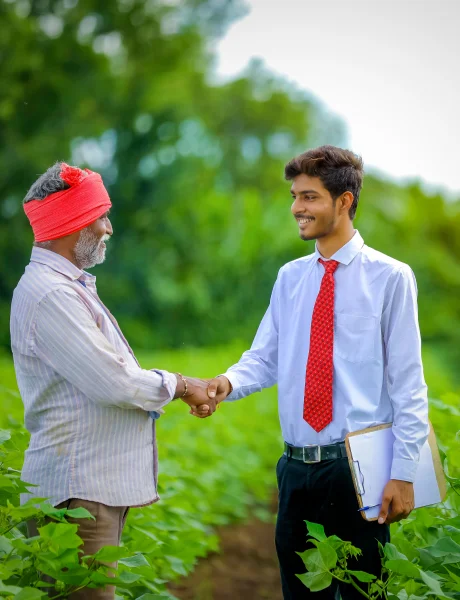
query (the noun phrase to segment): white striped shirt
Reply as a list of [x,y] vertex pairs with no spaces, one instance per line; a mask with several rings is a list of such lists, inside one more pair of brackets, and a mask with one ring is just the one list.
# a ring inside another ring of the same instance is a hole
[[141,368],[114,318],[98,297],[94,276],[81,270],[59,254],[42,248],[33,247],[31,260],[14,292],[11,313],[11,341],[17,380],[25,410],[25,424],[32,437],[26,454],[21,478],[26,482],[37,485],[21,498],[23,502],[30,497],[47,497],[55,505],[72,497],[99,502],[112,506],[131,506],[147,504],[157,500],[157,459],[154,422],[148,411],[159,411],[173,398],[176,386],[176,377],[166,371],[148,371]]

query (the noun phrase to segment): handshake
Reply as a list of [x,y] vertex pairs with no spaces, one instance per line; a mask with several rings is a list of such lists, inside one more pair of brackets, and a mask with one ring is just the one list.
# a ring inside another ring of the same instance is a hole
[[218,406],[232,391],[232,386],[229,380],[223,375],[210,380],[182,376],[180,373],[176,373],[177,383],[175,398],[181,398],[190,408],[190,414],[200,418],[205,418],[210,416],[214,413]]

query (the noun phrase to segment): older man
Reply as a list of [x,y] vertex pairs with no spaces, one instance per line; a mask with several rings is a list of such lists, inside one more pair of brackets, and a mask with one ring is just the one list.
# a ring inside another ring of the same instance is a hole
[[[104,545],[118,545],[129,507],[146,505],[157,501],[157,461],[155,437],[155,420],[170,401],[180,397],[190,406],[215,409],[215,402],[207,397],[205,382],[162,370],[145,370],[141,368],[115,319],[98,296],[94,276],[84,271],[104,261],[107,241],[113,233],[109,217],[111,202],[99,174],[58,162],[34,183],[25,197],[24,208],[33,229],[35,242],[30,262],[14,292],[11,315],[11,341],[17,380],[25,408],[25,425],[31,435],[22,473],[23,481],[37,485],[23,500],[33,496],[50,498],[53,505],[74,508],[82,505],[94,515],[95,520],[81,520],[79,533],[84,543],[84,554],[95,552]],[[102,590],[85,589],[72,598],[114,598],[114,588]]]

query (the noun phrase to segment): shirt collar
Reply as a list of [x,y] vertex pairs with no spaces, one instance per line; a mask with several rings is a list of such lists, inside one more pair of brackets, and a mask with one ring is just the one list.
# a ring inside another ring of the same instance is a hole
[[95,276],[80,269],[70,261],[61,255],[45,248],[34,246],[32,249],[31,262],[34,262],[46,265],[72,280],[78,280],[95,283]]
[[[329,260],[335,260],[343,264],[348,265],[357,255],[361,250],[364,244],[364,241],[358,230],[355,230],[354,236],[352,237],[350,241],[340,248]],[[315,256],[316,260],[321,259],[326,260],[321,254],[318,249],[315,243]]]

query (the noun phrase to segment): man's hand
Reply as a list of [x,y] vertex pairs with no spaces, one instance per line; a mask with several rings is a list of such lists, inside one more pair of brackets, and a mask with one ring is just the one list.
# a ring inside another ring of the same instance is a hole
[[191,412],[196,410],[197,416],[209,416],[215,412],[216,408],[216,400],[208,396],[208,380],[190,377],[183,377],[187,382],[187,389],[185,392],[185,387],[181,376],[176,374],[178,385],[176,392],[176,397],[179,397],[191,408]]
[[[217,408],[222,401],[232,392],[232,386],[230,381],[223,375],[208,381],[209,384],[207,390],[207,394],[210,400],[215,402]],[[200,418],[204,418],[211,416],[212,412],[209,411],[205,412],[205,404],[195,409],[192,406],[190,414]]]
[[400,480],[391,479],[386,485],[383,493],[381,509],[378,519],[379,524],[390,524],[398,521],[408,516],[414,508],[414,494],[413,483]]

